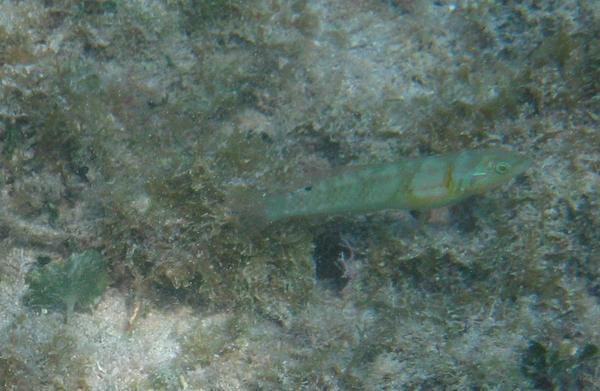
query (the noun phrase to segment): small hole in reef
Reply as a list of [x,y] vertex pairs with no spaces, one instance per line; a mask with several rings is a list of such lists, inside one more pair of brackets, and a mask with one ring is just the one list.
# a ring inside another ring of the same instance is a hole
[[348,282],[344,269],[340,261],[341,257],[350,258],[350,250],[345,247],[342,240],[342,233],[338,225],[326,225],[316,236],[313,258],[315,262],[316,274],[317,279],[327,287],[339,292],[345,287]]
[[42,256],[38,256],[36,260],[37,261],[37,265],[41,267],[47,265],[45,264],[49,264],[52,260],[49,256],[41,255]]

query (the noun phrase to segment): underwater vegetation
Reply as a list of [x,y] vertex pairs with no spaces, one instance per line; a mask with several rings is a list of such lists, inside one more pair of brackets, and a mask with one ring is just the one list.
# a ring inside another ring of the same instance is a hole
[[579,347],[575,347],[570,344],[565,344],[565,346],[553,347],[549,347],[537,341],[532,341],[523,356],[522,363],[522,370],[524,374],[532,380],[535,387],[539,389],[579,389],[585,386],[579,382],[578,372],[583,370],[587,367],[597,365],[600,358],[599,350],[597,346],[593,344],[589,344]]
[[[538,2],[438,2],[346,1],[186,1],[0,1],[0,313],[6,314],[0,334],[0,387],[18,389],[29,383],[53,388],[222,389],[451,389],[587,387],[598,383],[597,358],[600,286],[597,121],[600,46],[597,8],[592,1]],[[525,155],[533,162],[531,169],[503,187],[432,213],[418,210],[352,215],[284,218],[268,226],[235,215],[246,194],[287,194],[309,182],[315,185],[328,173],[491,147]],[[61,309],[70,322],[63,325],[56,311],[35,311],[31,308]]]
[[59,307],[65,310],[65,319],[71,318],[75,308],[84,309],[90,306],[96,302],[108,286],[108,276],[106,263],[100,252],[93,250],[88,250],[81,253],[72,254],[69,258],[62,262],[52,262],[36,267],[29,272],[25,280],[30,288],[24,298],[26,304],[35,307]]
[[[3,338],[0,353],[0,387],[7,390],[44,389],[89,389],[89,385],[86,379],[86,375],[89,362],[84,356],[80,355],[77,341],[72,332],[64,328],[64,322],[47,319],[40,323],[19,317],[12,327],[6,330],[6,334]],[[47,326],[42,330],[44,322]],[[25,345],[28,349],[22,349]]]

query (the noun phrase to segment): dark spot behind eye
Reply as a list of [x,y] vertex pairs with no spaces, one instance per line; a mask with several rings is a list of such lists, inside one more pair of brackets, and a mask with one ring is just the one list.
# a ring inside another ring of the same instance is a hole
[[307,186],[303,189],[307,192],[310,192],[312,190],[312,186]]

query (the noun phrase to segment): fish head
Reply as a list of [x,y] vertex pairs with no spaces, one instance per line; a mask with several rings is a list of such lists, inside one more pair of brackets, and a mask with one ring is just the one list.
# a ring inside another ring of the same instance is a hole
[[486,150],[478,152],[478,158],[473,160],[476,162],[467,175],[466,183],[468,183],[469,193],[480,193],[508,182],[513,178],[523,173],[532,163],[531,159],[523,155],[516,153],[497,149],[499,150]]

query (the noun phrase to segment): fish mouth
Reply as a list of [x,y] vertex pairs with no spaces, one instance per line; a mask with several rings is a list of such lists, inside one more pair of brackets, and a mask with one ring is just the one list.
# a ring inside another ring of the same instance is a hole
[[515,175],[519,175],[523,173],[533,164],[533,160],[527,157],[522,156],[521,155],[514,166],[513,171],[514,176]]

